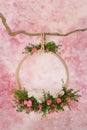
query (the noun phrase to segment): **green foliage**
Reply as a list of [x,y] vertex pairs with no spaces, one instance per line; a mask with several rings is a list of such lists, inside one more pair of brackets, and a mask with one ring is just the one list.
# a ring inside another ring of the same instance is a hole
[[36,98],[32,96],[33,97],[28,98],[32,101],[32,109],[35,109],[33,110],[38,111],[39,110],[38,105],[37,99]]
[[46,44],[45,45],[44,47],[46,51],[48,48],[48,50],[53,52],[57,52],[58,46],[59,45],[57,45],[53,42],[49,42]]
[[17,90],[14,91],[14,96],[15,98],[19,98],[20,100],[21,101],[25,101],[23,100],[28,99],[28,93],[24,88],[23,90],[21,89]]
[[28,52],[32,52],[32,48],[36,48],[38,51],[41,47],[41,44],[36,45],[30,44],[29,44],[25,47],[25,51]]
[[[24,89],[15,90],[14,92],[15,104],[16,107],[18,112],[26,111],[24,112],[28,113],[32,112],[30,111],[32,110],[36,112],[42,112],[43,114],[44,115],[45,115],[51,112],[52,111],[56,111],[56,112],[60,111],[64,111],[64,106],[68,106],[70,110],[70,103],[71,101],[75,101],[77,102],[79,97],[81,96],[78,93],[78,91],[74,91],[73,89],[68,89],[65,87],[63,87],[61,91],[63,92],[63,94],[59,94],[55,97],[54,97],[49,93],[51,92],[45,92],[44,90],[43,94],[43,98],[40,103],[34,96],[29,97],[28,94],[28,92]],[[25,99],[27,101],[31,101],[32,103],[32,105],[30,107],[24,104]],[[48,100],[51,100],[52,103],[49,106],[47,103]],[[58,98],[62,101],[58,103],[57,100],[57,98]],[[42,107],[40,108],[38,107],[39,103]]]
[[[52,41],[47,43],[44,45],[44,50],[46,51],[50,51],[55,53],[60,49],[61,45],[57,45]],[[41,44],[36,45],[32,44],[28,44],[25,48],[25,53],[32,52],[32,48],[36,48],[38,51],[41,47]]]

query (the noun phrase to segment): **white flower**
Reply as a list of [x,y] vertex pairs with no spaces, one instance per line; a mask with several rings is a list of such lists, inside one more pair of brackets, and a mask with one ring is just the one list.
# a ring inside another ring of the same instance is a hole
[[59,94],[64,95],[64,91],[60,91]]

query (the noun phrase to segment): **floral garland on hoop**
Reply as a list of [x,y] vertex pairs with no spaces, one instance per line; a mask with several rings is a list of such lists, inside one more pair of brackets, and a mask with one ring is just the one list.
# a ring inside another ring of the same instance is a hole
[[[52,41],[50,42],[49,42],[45,44],[44,45],[44,49],[46,52],[49,51],[56,53],[60,51],[59,50],[62,45],[57,45]],[[25,48],[25,52],[22,53],[29,53],[30,51],[31,54],[36,52],[41,49],[41,44],[36,45],[32,44],[29,43]]]
[[[49,114],[55,112],[64,111],[64,107],[67,106],[68,106],[70,110],[70,106],[72,100],[73,101],[78,102],[78,98],[81,96],[78,94],[78,90],[76,91],[72,89],[68,89],[66,85],[65,87],[63,80],[62,83],[63,81],[63,85],[62,89],[55,97],[48,92],[43,91],[43,96],[41,100],[39,102],[34,96],[30,96],[29,97],[28,92],[25,88],[23,89],[19,88],[21,89],[15,89],[14,92],[14,97],[15,107],[18,109],[15,109],[19,112],[26,111],[24,112],[29,113],[33,111],[35,112],[39,112],[43,114],[44,115]],[[44,50],[48,52],[49,51],[56,53],[57,53],[57,51],[60,47],[62,45],[57,45],[53,42],[48,42],[48,43],[44,45]],[[32,54],[36,52],[41,48],[41,44],[37,45],[30,44],[24,49],[27,51],[22,53],[30,53]]]
[[15,101],[14,99],[15,103],[15,107],[16,107],[18,112],[26,111],[24,112],[28,113],[33,112],[31,111],[43,113],[43,115],[45,115],[49,113],[49,114],[55,112],[64,111],[64,107],[67,106],[68,106],[70,110],[70,105],[71,101],[79,102],[78,101],[78,99],[80,95],[78,95],[78,91],[74,91],[73,89],[68,89],[65,87],[63,87],[61,91],[62,92],[56,95],[58,96],[54,97],[49,93],[51,92],[45,92],[44,90],[43,95],[43,99],[42,97],[41,101],[39,101],[33,96],[29,97],[28,95],[28,91],[26,89],[22,89],[16,90],[14,92]]

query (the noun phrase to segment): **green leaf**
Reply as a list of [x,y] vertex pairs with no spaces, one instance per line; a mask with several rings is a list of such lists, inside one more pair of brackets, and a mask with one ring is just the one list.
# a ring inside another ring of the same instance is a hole
[[23,101],[27,99],[28,99],[28,93],[24,88],[23,90],[21,89],[17,90],[14,91],[14,96],[19,98],[21,100],[19,101]]

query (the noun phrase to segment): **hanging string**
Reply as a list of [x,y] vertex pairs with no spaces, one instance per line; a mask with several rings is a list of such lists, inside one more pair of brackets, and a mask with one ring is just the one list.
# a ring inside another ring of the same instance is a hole
[[44,45],[46,40],[45,35],[45,33],[42,33],[41,36],[41,50],[44,51]]
[[[21,30],[15,31],[13,32],[7,23],[6,20],[5,16],[1,13],[0,12],[0,17],[2,21],[3,24],[8,32],[8,33],[10,36],[14,36],[20,34],[22,34],[30,36],[39,36],[43,33],[31,33],[24,31],[26,30]],[[76,32],[80,32],[81,31],[82,32],[87,31],[87,27],[85,28],[77,29],[64,34],[57,33],[55,32],[56,33],[45,32],[44,34],[45,36],[48,35],[63,36],[67,36],[71,34]]]

